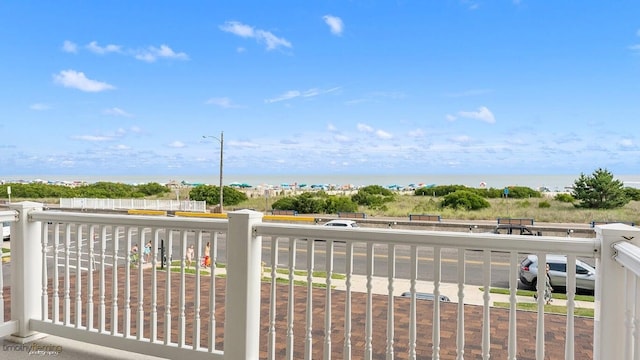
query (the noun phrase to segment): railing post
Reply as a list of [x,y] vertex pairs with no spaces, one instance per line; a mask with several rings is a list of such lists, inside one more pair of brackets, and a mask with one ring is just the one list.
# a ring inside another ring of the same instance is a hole
[[596,271],[595,294],[593,360],[624,359],[625,339],[625,306],[621,302],[626,292],[625,283],[625,269],[613,259],[614,251],[612,246],[616,243],[623,241],[629,241],[637,245],[640,244],[640,229],[622,224],[595,225],[596,239],[601,245],[601,255],[596,257]]
[[41,222],[29,221],[29,212],[34,211],[41,211],[44,206],[40,203],[30,202],[10,203],[9,208],[18,212],[18,220],[12,224],[11,231],[11,318],[18,321],[18,331],[11,335],[10,340],[19,343],[31,342],[46,335],[30,330],[29,319],[41,319],[42,271],[42,251],[40,238],[41,234]]
[[252,232],[253,225],[262,222],[262,213],[249,210],[242,210],[228,213],[229,222],[226,242],[227,252],[227,268],[224,337],[224,359],[242,360],[259,359],[261,280],[261,256],[262,240],[261,236],[255,236]]

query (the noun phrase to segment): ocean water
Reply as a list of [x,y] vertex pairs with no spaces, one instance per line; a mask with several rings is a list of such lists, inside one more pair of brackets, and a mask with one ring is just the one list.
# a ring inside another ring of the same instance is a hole
[[[552,191],[564,191],[566,187],[571,187],[581,174],[567,175],[569,174],[557,175],[481,174],[454,175],[404,174],[391,175],[385,174],[302,174],[280,175],[269,174],[263,175],[248,175],[224,174],[223,182],[226,186],[234,182],[246,183],[255,187],[262,186],[303,185],[325,184],[341,186],[346,185],[358,186],[375,185],[387,186],[391,185],[406,186],[412,184],[417,186],[430,184],[439,185],[462,185],[470,187],[481,187],[481,183],[488,188],[503,188],[509,186],[523,186],[535,189],[545,187]],[[68,175],[45,175],[13,176],[0,179],[6,181],[16,181],[20,180],[29,181],[39,180],[50,181],[81,181],[91,183],[102,181],[135,184],[154,182],[163,184],[171,181],[219,185],[219,175],[211,174],[177,175],[106,175],[102,176]],[[615,179],[622,181],[628,186],[640,188],[640,175],[614,175]]]

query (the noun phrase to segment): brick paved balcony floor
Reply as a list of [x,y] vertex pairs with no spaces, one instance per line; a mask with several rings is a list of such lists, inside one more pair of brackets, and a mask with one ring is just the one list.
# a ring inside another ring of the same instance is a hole
[[[464,305],[465,341],[464,354],[467,359],[481,359],[482,321],[482,306]],[[409,298],[395,297],[394,302],[394,350],[396,359],[409,359]],[[433,301],[418,300],[417,305],[417,338],[416,351],[419,359],[432,359],[432,317]],[[546,359],[564,359],[566,317],[562,315],[544,314]],[[537,313],[521,311],[517,312],[517,358],[521,360],[535,359],[535,340]],[[456,359],[456,329],[458,310],[456,303],[441,303],[441,340],[440,351],[441,359]],[[385,359],[388,296],[373,294],[373,359]],[[352,359],[364,358],[365,338],[365,310],[367,294],[353,292],[352,297]],[[506,359],[508,352],[508,309],[491,308],[491,359]],[[341,359],[343,354],[344,334],[345,291],[332,290],[332,315],[331,346],[332,358]],[[278,284],[276,290],[276,358],[283,358],[286,353],[287,312],[288,284]],[[305,329],[305,308],[308,294],[305,286],[295,286],[294,359],[304,359]],[[313,359],[322,359],[324,341],[325,289],[313,288]],[[575,359],[592,359],[593,334],[594,324],[592,318],[575,318]],[[269,298],[271,283],[262,284],[260,357],[267,359],[267,341],[269,325]],[[186,275],[185,307],[187,343],[191,343],[194,323],[195,285],[195,275]],[[221,349],[224,323],[225,278],[216,278],[216,348]],[[171,275],[172,296],[171,303],[171,340],[177,341],[179,321],[178,296],[180,285],[178,273]],[[209,276],[202,276],[200,324],[201,330],[201,344],[207,344],[209,284]],[[158,271],[157,313],[158,339],[164,339],[165,303],[165,273]],[[144,321],[144,336],[149,337],[151,317],[151,271],[145,268],[143,285]],[[130,307],[132,318],[132,335],[136,335],[135,321],[138,310],[138,270],[132,270]],[[118,328],[121,332],[124,323],[123,316],[125,308],[124,271],[119,268],[117,305],[119,309]],[[111,284],[112,274],[110,269],[104,273],[107,280],[105,291],[106,331],[111,329],[112,288]],[[99,272],[94,272],[93,304],[94,308],[94,327],[98,326],[99,303],[98,286]],[[75,299],[76,279],[72,276],[69,296],[71,300],[71,321],[75,320]],[[81,291],[84,311],[86,311],[87,279],[84,272],[81,281]],[[10,318],[10,289],[5,287],[5,320]],[[64,278],[59,280],[58,296],[61,310],[64,302]],[[82,324],[87,323],[83,312]],[[53,303],[50,298],[50,312]],[[50,285],[50,294],[54,293]],[[59,358],[64,358],[64,351]]]

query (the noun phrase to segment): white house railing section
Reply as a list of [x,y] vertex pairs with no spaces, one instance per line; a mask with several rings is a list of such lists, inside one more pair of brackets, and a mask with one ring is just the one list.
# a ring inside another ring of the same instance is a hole
[[[574,359],[575,259],[594,258],[597,267],[593,359],[633,359],[638,356],[640,307],[638,277],[640,270],[639,230],[621,223],[596,226],[597,238],[540,237],[370,228],[345,229],[262,221],[262,214],[247,210],[228,213],[228,220],[191,217],[166,217],[72,212],[44,211],[41,204],[26,202],[10,204],[10,211],[0,212],[0,219],[11,222],[11,282],[2,284],[11,288],[11,317],[0,319],[0,335],[21,342],[31,341],[44,333],[145,354],[171,358],[222,359],[259,359],[261,345],[270,360],[284,358],[276,349],[284,340],[287,359],[294,359],[295,349],[304,344],[303,356],[309,360],[320,354],[327,360],[335,350],[335,343],[341,343],[342,358],[351,359],[356,351],[366,359],[398,357],[401,346],[396,345],[395,301],[398,290],[408,288],[409,299],[408,345],[402,358],[417,359],[419,349],[429,343],[432,358],[439,358],[442,347],[441,318],[442,304],[435,300],[430,314],[418,313],[417,293],[420,286],[427,281],[437,299],[444,285],[443,263],[455,264],[457,293],[456,354],[461,360],[465,352],[465,299],[468,289],[466,280],[469,270],[482,273],[482,358],[491,358],[491,283],[493,254],[505,253],[509,260],[509,323],[507,333],[508,359],[515,359],[520,352],[517,341],[517,297],[519,261],[524,253],[537,254],[543,264],[547,253],[568,255],[568,272],[565,359]],[[545,351],[544,301],[538,296],[535,349],[525,349],[540,360],[552,356]],[[417,333],[418,317],[431,316],[431,338]],[[378,293],[385,294],[386,313],[383,319],[373,311]],[[355,302],[364,312],[364,328],[353,328]],[[344,277],[344,291],[336,292],[336,273]],[[471,267],[467,262],[471,251],[483,260]],[[374,338],[374,328],[385,327],[386,338]],[[261,303],[267,301],[268,317],[261,320]],[[208,242],[211,262],[209,268],[203,259]],[[399,266],[410,269],[407,276],[396,273]],[[143,248],[148,242],[152,248],[146,260]],[[7,300],[0,285],[0,307]],[[137,243],[138,258],[130,253]]]
[[71,209],[86,210],[90,209],[97,210],[127,210],[131,209],[148,210],[179,211],[206,212],[206,201],[184,200],[166,200],[158,199],[154,200],[142,199],[117,199],[95,198],[60,198],[59,204],[61,209]]

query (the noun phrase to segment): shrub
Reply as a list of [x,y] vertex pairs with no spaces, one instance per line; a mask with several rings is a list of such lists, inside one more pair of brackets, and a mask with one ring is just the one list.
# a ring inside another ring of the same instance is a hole
[[571,194],[563,193],[559,193],[553,198],[556,200],[562,202],[568,203],[572,203],[576,200],[575,199]]
[[445,196],[444,197],[441,203],[441,207],[447,207],[455,209],[470,210],[477,210],[490,207],[489,202],[485,199],[473,192],[465,190],[459,190]]
[[539,208],[550,208],[551,206],[551,204],[547,201],[541,201],[538,205]]
[[382,187],[378,185],[370,185],[362,188],[355,194],[350,198],[355,204],[367,206],[372,209],[382,209],[385,203],[393,201],[395,197],[393,192],[388,189]]

